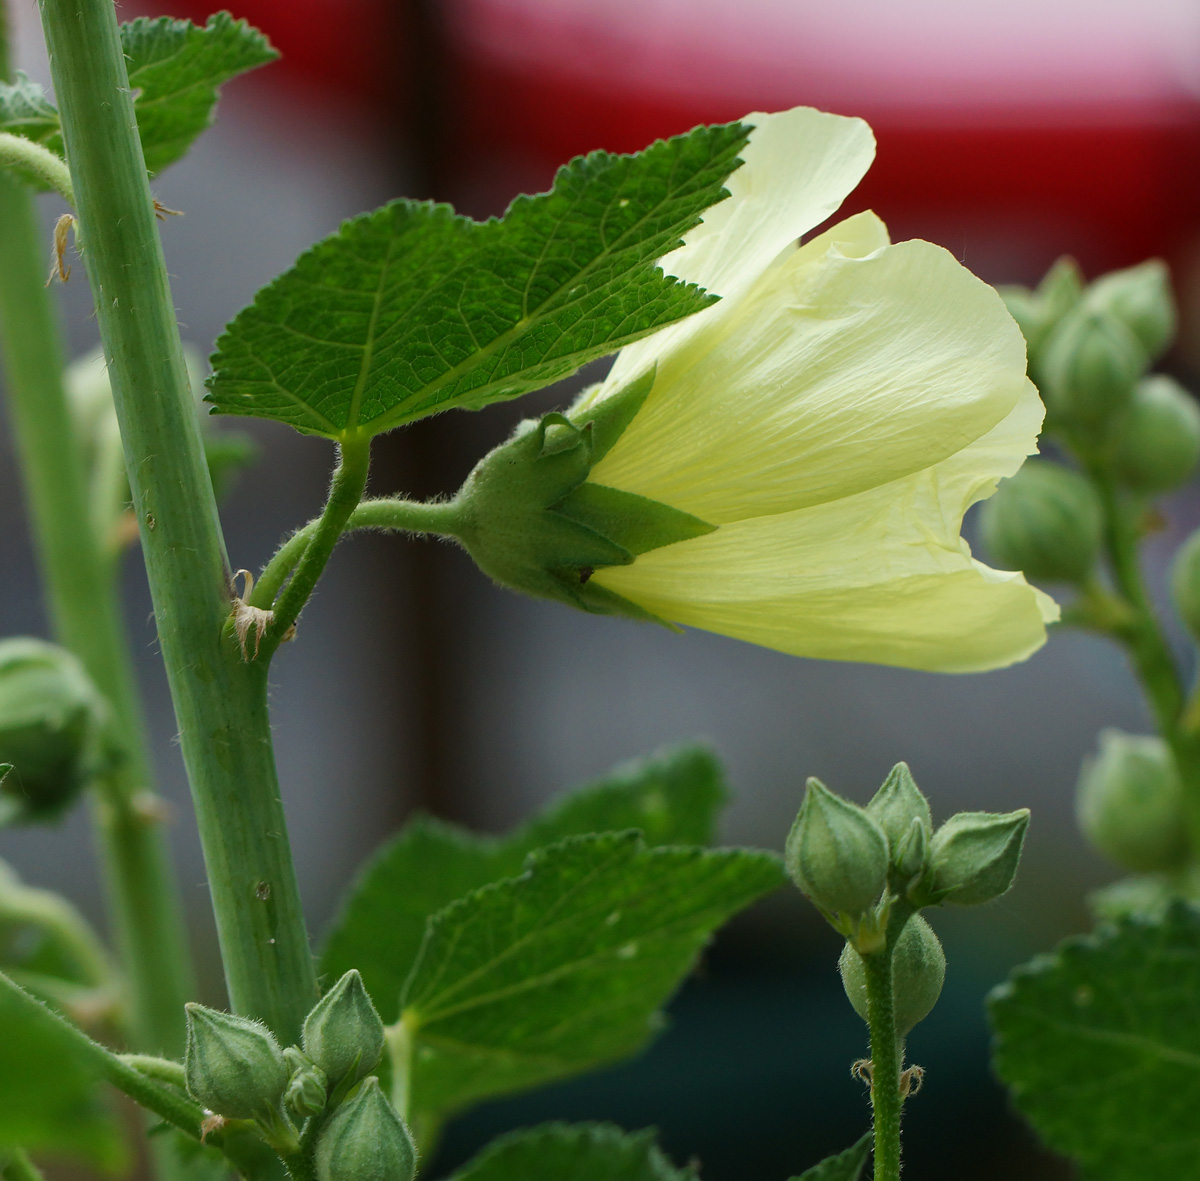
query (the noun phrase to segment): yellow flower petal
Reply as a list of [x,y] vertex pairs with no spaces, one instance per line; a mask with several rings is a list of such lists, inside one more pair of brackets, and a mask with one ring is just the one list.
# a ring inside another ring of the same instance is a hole
[[[949,457],[989,431],[1015,407],[1025,385],[1025,346],[1020,332],[997,294],[941,248],[920,240],[887,246],[886,230],[873,214],[850,218],[768,269],[719,322],[658,354],[655,388],[630,427],[595,469],[592,479],[652,498],[719,524],[816,505],[885,484]],[[658,334],[638,347],[653,345],[667,334]]]
[[741,121],[754,127],[741,164],[725,184],[731,196],[707,211],[701,224],[684,236],[684,245],[660,260],[664,271],[685,281],[695,283],[722,297],[722,302],[621,352],[605,390],[617,388],[646,370],[662,349],[673,347],[724,314],[724,308],[741,296],[790,244],[831,216],[864,176],[875,156],[875,138],[866,122],[801,107],[775,114],[751,113]]
[[881,663],[933,671],[962,672],[1001,667],[1025,658],[1045,641],[1044,622],[1057,617],[1057,605],[1017,574],[995,571],[974,560],[958,532],[963,512],[1034,451],[1043,411],[1035,390],[1027,383],[1019,404],[990,432],[944,462],[857,495],[787,513],[738,521],[706,536],[641,555],[632,566],[601,569],[595,579],[664,618],[802,656]]

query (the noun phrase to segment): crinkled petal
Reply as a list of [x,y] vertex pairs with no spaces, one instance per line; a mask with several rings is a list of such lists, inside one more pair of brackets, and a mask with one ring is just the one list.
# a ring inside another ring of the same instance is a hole
[[698,284],[722,297],[721,303],[622,351],[604,391],[618,388],[650,366],[662,350],[674,348],[704,324],[724,316],[726,306],[742,296],[787,246],[831,216],[864,176],[875,156],[875,140],[869,126],[860,119],[838,116],[803,107],[773,114],[754,112],[742,120],[755,128],[742,155],[743,163],[725,182],[731,196],[706,211],[702,223],[685,235],[683,246],[661,259],[663,270],[685,281]]
[[886,231],[873,213],[850,218],[770,267],[725,319],[659,358],[655,385],[643,409],[594,472],[595,480],[660,500],[718,525],[814,505],[862,492],[931,466],[984,435],[1014,408],[1025,386],[1025,340],[997,294],[941,248],[920,240],[887,246]]
[[1043,410],[1030,384],[1016,408],[989,433],[941,464],[855,496],[787,513],[735,522],[705,536],[645,554],[629,567],[602,569],[593,576],[606,586],[665,618],[801,656],[879,663],[941,672],[967,672],[1007,666],[1028,656],[1045,641],[1045,623],[1057,617],[1057,605],[1017,574],[995,571],[973,559],[958,530],[968,505],[988,494],[1034,450]]

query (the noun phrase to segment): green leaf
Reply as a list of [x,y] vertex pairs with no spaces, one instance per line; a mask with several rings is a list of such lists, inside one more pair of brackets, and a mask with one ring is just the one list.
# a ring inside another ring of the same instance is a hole
[[454,901],[491,882],[519,875],[529,852],[572,835],[637,828],[649,845],[710,843],[727,791],[719,762],[707,749],[684,746],[622,765],[605,778],[553,800],[544,812],[502,838],[487,837],[428,817],[415,818],[369,862],[352,889],[328,937],[320,963],[321,974],[331,981],[357,967],[385,1022],[398,1017],[400,993],[417,957],[428,918]]
[[[39,144],[59,136],[59,120],[57,111],[47,98],[41,85],[31,80],[22,71],[17,71],[14,83],[0,83],[0,131],[22,136]],[[56,150],[61,151],[61,138],[57,139]]]
[[0,989],[0,1154],[13,1147],[75,1158],[113,1173],[128,1164],[127,1148],[118,1123],[102,1097],[95,1072],[79,1059],[68,1035],[47,1014],[43,1021],[32,1015],[36,1010],[13,1001],[9,993]]
[[148,170],[155,174],[184,155],[193,141],[212,123],[219,86],[236,76],[270,62],[278,56],[264,35],[243,20],[235,21],[227,11],[210,16],[204,28],[182,19],[141,17],[121,26],[121,38],[128,62],[130,84],[136,90],[135,110]]
[[1087,937],[1068,938],[1053,954],[1036,957],[992,993],[989,1004],[995,1034],[995,1070],[1011,1089],[1014,1101],[1050,1147],[1081,1162],[1086,1177],[1095,1181],[1164,1181],[1194,1174],[1200,1149],[1200,1023],[1197,1019],[1197,999],[1200,995],[1200,910],[1179,904],[1159,919],[1130,918]]
[[628,1134],[609,1124],[547,1124],[531,1129],[517,1131],[496,1140],[453,1176],[452,1181],[692,1181],[696,1175],[693,1169],[675,1169],[654,1142],[654,1132],[646,1131]]
[[[211,124],[220,86],[237,75],[267,63],[279,56],[262,33],[226,12],[218,12],[202,28],[186,20],[142,17],[121,25],[120,30],[147,168],[153,175],[183,156],[197,136]],[[58,111],[46,98],[41,86],[18,73],[16,83],[0,85],[0,130],[27,137],[60,154],[64,154]]]
[[402,1001],[402,1023],[412,1049],[411,1092],[418,1125],[477,1100],[562,1078],[638,1051],[662,1023],[658,1012],[690,969],[713,930],[738,911],[785,880],[779,857],[765,852],[674,847],[648,848],[637,832],[576,836],[530,855],[523,876],[487,885],[433,917]]
[[872,1147],[872,1134],[867,1132],[855,1145],[839,1154],[828,1158],[806,1171],[792,1181],[859,1181],[861,1173]]
[[400,200],[352,221],[301,256],[293,268],[261,290],[218,339],[209,398],[218,412],[266,417],[330,439],[360,432],[372,435],[454,406],[473,409],[534,390],[713,302],[699,287],[676,282],[655,265],[726,191],[723,186],[748,138],[748,127],[734,124],[701,128],[624,157],[596,151],[561,168],[550,193],[516,198],[502,219],[478,223],[444,206]]

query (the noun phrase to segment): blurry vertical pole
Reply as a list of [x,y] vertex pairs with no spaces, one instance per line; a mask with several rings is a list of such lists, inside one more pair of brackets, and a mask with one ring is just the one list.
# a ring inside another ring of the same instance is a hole
[[[50,238],[43,233],[29,188],[0,172],[0,334],[8,407],[22,470],[28,514],[56,638],[78,655],[112,708],[124,758],[98,785],[93,799],[113,922],[129,991],[126,1017],[133,1046],[147,1052],[181,1055],[184,1043],[183,1003],[190,998],[190,972],[178,886],[172,874],[159,809],[145,806],[152,783],[141,712],[118,596],[115,557],[104,554],[91,529],[82,448],[74,432],[62,380],[63,348],[52,296],[45,286]],[[6,8],[0,0],[0,77],[10,78]]]
[[[463,735],[453,721],[460,713],[454,708],[463,662],[462,645],[450,605],[457,564],[446,546],[428,540],[396,547],[394,561],[406,564],[413,617],[404,643],[409,669],[412,727],[402,738],[409,750],[396,752],[398,766],[408,765],[412,779],[408,796],[411,802],[444,817],[462,819],[463,804],[453,783],[451,751]],[[395,105],[396,123],[410,167],[409,197],[446,200],[446,187],[453,148],[450,73],[453,68],[442,0],[402,0],[392,33],[403,65],[396,74],[404,89],[390,96]],[[404,431],[377,450],[376,470],[390,487],[399,487],[412,496],[426,497],[455,490],[446,481],[463,463],[461,433],[453,416],[430,419]]]

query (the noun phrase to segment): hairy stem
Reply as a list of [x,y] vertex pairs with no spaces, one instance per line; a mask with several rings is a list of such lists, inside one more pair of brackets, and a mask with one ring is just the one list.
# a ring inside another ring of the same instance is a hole
[[264,1020],[285,1043],[296,1040],[304,1017],[317,998],[317,985],[288,841],[270,734],[265,665],[243,662],[226,627],[232,604],[231,577],[191,395],[112,0],[40,0],[90,280],[114,395],[164,663],[167,672],[205,856],[229,994],[235,1011]]
[[[119,766],[97,784],[93,796],[111,913],[129,993],[125,1007],[132,1044],[148,1052],[182,1053],[184,1038],[183,1004],[190,997],[191,976],[181,906],[159,814],[140,805],[152,787],[142,719],[116,588],[116,573],[89,526],[89,506],[82,450],[71,419],[62,380],[63,351],[53,305],[44,285],[49,247],[41,232],[30,192],[10,176],[0,174],[0,345],[3,351],[10,416],[22,470],[33,538],[46,588],[51,619],[57,638],[78,656],[112,708],[123,757]],[[4,38],[0,35],[0,73],[9,74]]]
[[[452,537],[457,536],[457,508],[454,502],[425,503],[397,498],[382,498],[361,502],[346,521],[342,532],[358,530],[384,530]],[[323,519],[317,518],[296,532],[279,548],[257,581],[250,601],[251,605],[265,609],[271,607],[287,579],[296,568]]]
[[74,195],[69,173],[65,162],[53,152],[21,136],[0,131],[0,168],[9,169],[28,176],[39,184],[57,191],[69,205],[74,206]]
[[903,1044],[897,1033],[895,1020],[893,978],[893,955],[896,941],[909,913],[897,908],[889,921],[887,943],[883,949],[862,956],[866,984],[871,1061],[871,1097],[873,1112],[874,1147],[874,1181],[899,1181],[901,1164],[901,1072],[903,1064]]

